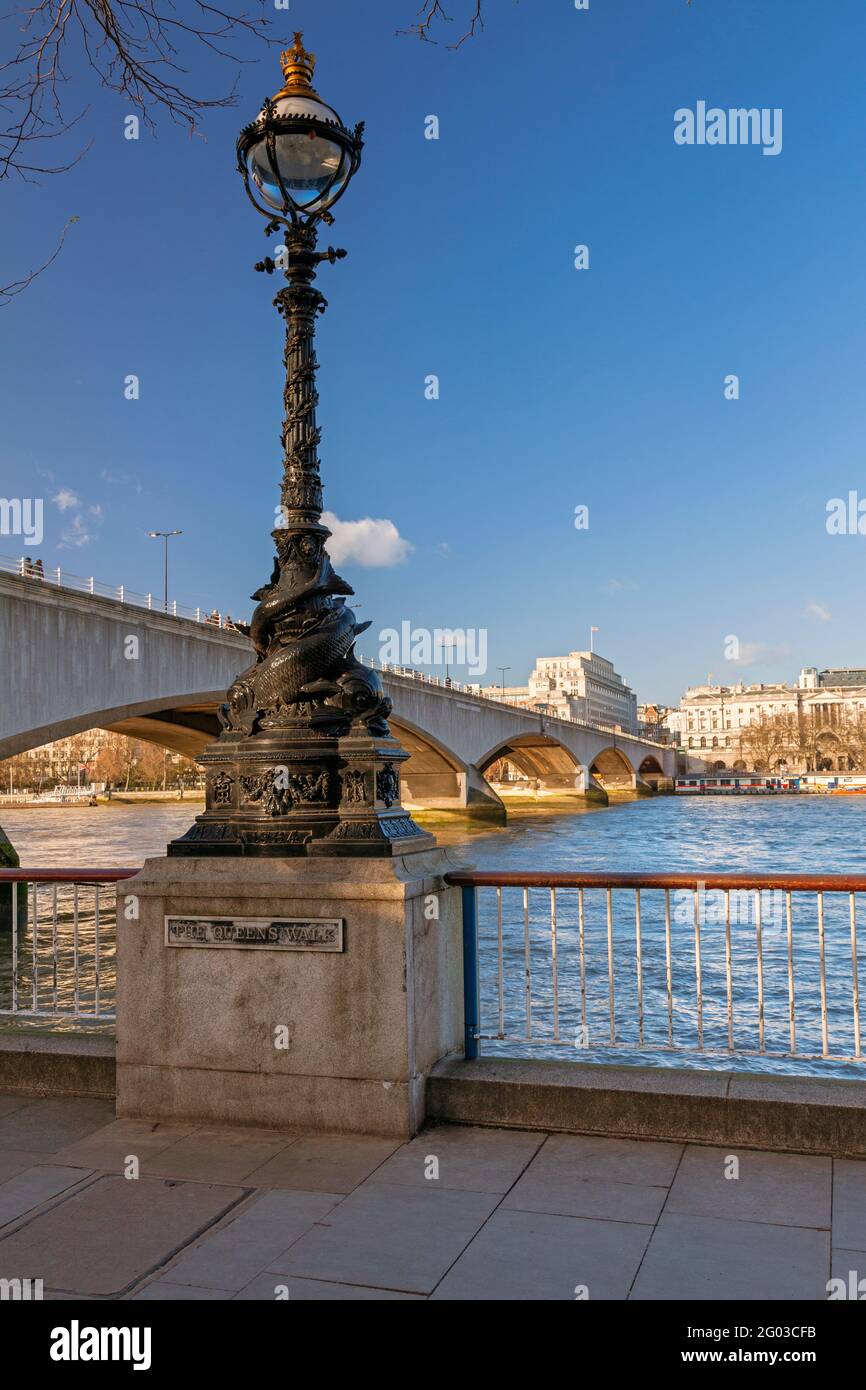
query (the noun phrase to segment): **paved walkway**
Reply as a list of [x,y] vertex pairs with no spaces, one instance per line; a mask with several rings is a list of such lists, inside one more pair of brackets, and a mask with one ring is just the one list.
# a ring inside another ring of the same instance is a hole
[[830,1275],[866,1277],[866,1162],[616,1139],[442,1126],[405,1145],[377,1137],[317,1136],[115,1120],[108,1102],[82,1099],[34,1099],[0,1095],[0,1278],[42,1278],[46,1298],[211,1299],[575,1299],[826,1299]]

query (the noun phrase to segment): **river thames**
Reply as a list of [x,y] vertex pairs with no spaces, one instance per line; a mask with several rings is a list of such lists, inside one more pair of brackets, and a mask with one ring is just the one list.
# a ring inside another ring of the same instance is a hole
[[[533,889],[528,898],[529,946],[527,950],[522,889],[503,892],[503,1003],[499,1013],[496,890],[479,891],[479,937],[483,1033],[505,1033],[509,1041],[484,1040],[482,1051],[532,1055],[539,1043],[524,1041],[527,969],[529,963],[533,1037],[542,1041],[541,1055],[585,1061],[634,1061],[841,1076],[859,1075],[863,1063],[821,1059],[820,979],[814,895],[794,895],[792,918],[797,994],[797,1051],[818,1054],[813,1058],[785,1059],[788,1039],[787,942],[783,895],[763,894],[759,955],[764,985],[764,1044],[760,1045],[754,893],[734,904],[732,947],[737,1058],[726,1054],[725,917],[710,892],[702,906],[703,1048],[697,1047],[693,895],[672,893],[672,1001],[665,992],[663,894],[641,894],[642,960],[641,1001],[636,994],[634,893],[615,891],[612,945],[616,980],[616,1048],[610,1048],[609,968],[605,897],[602,889],[585,892],[585,971],[580,981],[577,890],[557,893],[558,982],[555,1021],[550,954],[550,893]],[[478,869],[565,871],[866,873],[866,797],[824,796],[683,798],[660,796],[565,814],[519,813],[503,828],[433,827],[441,843]],[[5,811],[1,820],[25,867],[136,867],[189,826],[201,803],[176,803]],[[849,907],[847,895],[825,903],[826,983],[831,1054],[847,1059],[854,1053]],[[113,985],[111,945],[102,972],[103,999],[109,1008]],[[859,963],[860,994],[866,997],[866,973]],[[663,1046],[673,1026],[677,1053]],[[60,996],[69,996],[61,961]]]

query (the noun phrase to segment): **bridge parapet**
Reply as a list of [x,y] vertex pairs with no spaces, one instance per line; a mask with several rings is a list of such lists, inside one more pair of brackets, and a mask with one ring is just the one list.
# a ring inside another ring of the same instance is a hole
[[37,563],[25,556],[17,557],[0,556],[0,573],[12,575],[29,582],[43,583],[51,588],[102,598],[167,617],[216,627],[229,632],[234,631],[234,624],[228,615],[221,613],[215,608],[192,607],[180,604],[175,600],[161,602],[151,593],[139,593],[122,584],[116,585],[97,580],[93,576],[85,577],[76,575],[58,566],[46,570],[38,568]]
[[[0,638],[8,689],[0,707],[0,759],[94,727],[109,728],[194,757],[220,732],[216,711],[229,685],[248,662],[249,639],[236,630],[182,612],[166,614],[121,586],[102,586],[60,573],[60,583],[6,567],[0,557]],[[662,783],[676,775],[676,748],[611,725],[593,724],[482,694],[478,689],[417,670],[368,661],[381,675],[394,707],[394,730],[413,754],[403,770],[414,804],[470,813],[504,815],[501,800],[485,775],[495,763],[507,757],[531,780],[532,798],[605,796],[605,791],[651,790],[645,782]],[[128,644],[134,635],[137,659],[129,660]]]

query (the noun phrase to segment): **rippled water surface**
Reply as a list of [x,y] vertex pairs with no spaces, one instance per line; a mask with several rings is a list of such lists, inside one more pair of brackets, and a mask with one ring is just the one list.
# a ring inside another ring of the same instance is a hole
[[[500,1022],[497,903],[494,890],[479,892],[483,1032],[508,1034],[509,1042],[484,1041],[483,1050],[533,1053],[534,1046],[515,1041],[525,1033],[528,977],[533,1035],[546,1040],[544,1054],[585,1060],[640,1059],[671,1066],[670,1035],[678,1048],[676,1061],[730,1069],[725,926],[721,901],[708,897],[701,907],[700,944],[703,1008],[699,1015],[695,984],[697,964],[692,896],[671,894],[671,995],[669,999],[663,893],[641,893],[641,952],[638,972],[634,893],[613,892],[610,940],[604,892],[584,893],[582,977],[580,912],[576,889],[557,893],[557,989],[551,965],[550,893],[533,889],[528,898],[528,947],[522,890],[505,890],[502,901],[502,1017]],[[781,798],[654,798],[566,814],[525,814],[500,830],[435,830],[440,838],[474,866],[487,869],[866,873],[866,797],[785,797]],[[823,1045],[817,907],[814,895],[794,895],[791,920],[797,1052],[816,1053],[815,1060],[758,1054],[783,1054],[790,1049],[788,933],[784,897],[763,894],[760,951],[753,895],[734,902],[731,939],[734,1047],[741,1053],[732,1065],[747,1069],[859,1075],[862,1063],[821,1060]],[[136,867],[189,825],[199,806],[185,803],[5,811],[1,821],[26,866]],[[848,896],[825,898],[825,984],[828,1050],[843,1059],[855,1053],[852,961]],[[71,1002],[72,903],[61,890],[59,965],[55,980],[50,936],[37,942],[40,1000]],[[94,913],[81,902],[79,912],[80,989],[93,991]],[[110,909],[100,918],[104,958],[99,979],[101,1006],[110,1009],[113,995],[113,938]],[[613,960],[615,1050],[609,1047],[611,1020],[609,949]],[[857,897],[858,925],[866,951],[866,900]],[[0,989],[7,1001],[9,971],[7,937]],[[858,967],[860,993],[866,999],[866,973]],[[758,987],[759,965],[763,971],[763,1012]],[[33,988],[28,964],[23,985]]]

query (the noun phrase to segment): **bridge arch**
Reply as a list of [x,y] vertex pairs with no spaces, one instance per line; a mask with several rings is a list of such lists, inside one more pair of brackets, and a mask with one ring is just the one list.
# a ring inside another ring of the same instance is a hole
[[631,761],[620,748],[610,746],[601,750],[596,754],[590,767],[591,776],[606,790],[611,788],[626,789],[634,788],[636,784],[636,770]]
[[663,781],[666,775],[662,764],[657,756],[653,754],[647,754],[640,763],[638,769],[638,777],[657,790],[659,782]]
[[[149,700],[73,715],[59,724],[38,728],[17,736],[7,756],[97,728],[149,743],[194,759],[220,734],[221,726],[216,711],[226,694],[221,690]],[[426,806],[462,811],[498,822],[506,820],[501,800],[475,768],[434,736],[404,717],[391,715],[389,721],[395,736],[410,755],[401,767],[404,803],[413,809]]]
[[404,717],[391,714],[389,724],[395,736],[411,756],[401,767],[404,798],[408,803],[416,803],[425,799],[458,798],[461,794],[461,779],[467,775],[467,764],[443,743]]
[[479,759],[476,765],[480,774],[484,777],[500,763],[507,761],[515,766],[531,784],[533,789],[574,791],[581,781],[581,768],[579,760],[564,744],[550,735],[538,732],[514,735],[499,742]]
[[103,709],[81,712],[59,721],[27,730],[0,741],[0,758],[11,756],[97,727],[150,742],[193,758],[217,736],[220,727],[215,708],[225,697],[225,691],[189,693],[134,702]]

